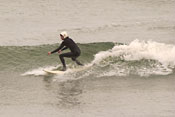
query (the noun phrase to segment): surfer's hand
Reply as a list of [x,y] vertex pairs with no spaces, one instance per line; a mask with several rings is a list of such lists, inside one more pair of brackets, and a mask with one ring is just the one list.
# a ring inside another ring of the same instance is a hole
[[48,52],[48,55],[52,54],[50,53],[52,52]]
[[61,53],[61,50],[59,50],[58,53]]

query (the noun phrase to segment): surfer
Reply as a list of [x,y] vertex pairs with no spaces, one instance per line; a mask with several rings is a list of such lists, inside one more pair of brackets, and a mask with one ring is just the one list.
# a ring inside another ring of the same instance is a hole
[[68,49],[69,47],[70,51],[71,52],[65,53],[63,53],[59,55],[59,57],[62,63],[63,67],[61,71],[66,71],[66,66],[65,62],[64,57],[66,57],[70,58],[74,61],[79,65],[83,66],[84,65],[77,60],[77,59],[80,55],[81,53],[80,49],[76,43],[70,38],[69,37],[67,33],[68,32],[63,31],[65,32],[61,32],[60,35],[61,40],[63,40],[61,44],[58,48],[51,52],[48,52],[48,55],[52,54],[56,52],[60,53],[64,50]]

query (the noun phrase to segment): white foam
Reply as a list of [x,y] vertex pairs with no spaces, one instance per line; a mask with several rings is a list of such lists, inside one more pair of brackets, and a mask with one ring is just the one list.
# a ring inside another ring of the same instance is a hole
[[[149,60],[153,60],[158,61],[159,64],[162,64],[155,67],[157,68],[148,69],[144,70],[144,68],[140,69],[137,70],[139,75],[147,74],[145,75],[152,74],[157,74],[166,75],[172,73],[172,68],[174,68],[175,64],[175,45],[168,44],[155,42],[153,41],[140,41],[136,39],[137,40],[132,41],[129,45],[118,45],[114,46],[111,50],[99,52],[99,53],[95,55],[95,59],[91,62],[94,64],[99,64],[101,67],[101,62],[105,59],[111,57],[111,58],[120,57],[121,60],[128,61],[139,61],[143,59]],[[108,73],[104,73],[107,74],[109,77],[110,73],[111,75],[115,74],[115,68],[113,64],[113,67],[114,69],[111,69]],[[126,72],[128,73],[127,69],[127,67],[125,71]]]
[[[30,70],[20,75],[25,76],[29,75],[40,76],[48,74],[42,70],[45,70],[43,69],[51,70],[55,69],[61,66],[62,65],[59,65],[55,67],[54,66],[50,66],[42,67],[36,69]],[[60,77],[65,76],[71,74],[72,75],[74,73],[80,72],[85,70],[89,68],[90,66],[91,68],[91,64],[88,64],[82,67],[75,67],[71,68],[67,67],[69,68],[62,74],[55,74],[56,76],[54,77],[60,76],[57,78],[62,78]],[[65,77],[64,79],[66,79]],[[68,79],[70,79],[69,77]]]
[[46,67],[41,67],[36,69],[30,70],[22,74],[22,76],[33,75],[35,76],[46,75],[46,72],[42,71],[45,69],[50,70],[57,68],[52,66],[48,66]]
[[175,45],[173,45],[161,43],[150,41],[144,41],[134,40],[128,45],[118,45],[112,48],[111,50],[107,51],[99,52],[99,53],[95,55],[95,59],[94,59],[93,63],[98,63],[105,58],[110,57],[108,56],[115,57],[113,56],[118,56],[122,55],[125,61],[126,60],[130,61],[134,60],[149,59],[157,60],[163,64],[174,66],[175,66]]

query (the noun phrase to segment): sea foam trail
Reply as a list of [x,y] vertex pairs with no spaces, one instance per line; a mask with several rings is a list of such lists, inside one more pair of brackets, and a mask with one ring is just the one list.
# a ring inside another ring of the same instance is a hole
[[103,72],[103,75],[113,75],[122,74],[120,75],[132,74],[132,72],[136,72],[134,74],[144,75],[157,74],[162,75],[166,75],[172,73],[175,65],[175,45],[160,43],[152,41],[144,41],[134,40],[128,45],[117,45],[115,46],[111,49],[107,51],[102,51],[95,55],[95,59],[91,62],[94,64],[98,65],[102,68],[108,66],[108,68],[106,68],[106,72]]
[[[47,75],[47,73],[43,70],[52,70],[59,69],[57,68],[62,66],[60,65],[56,66],[52,66],[40,67],[36,69],[30,70],[20,75],[25,76],[32,75],[36,76],[40,76]],[[71,66],[71,68],[69,68],[70,66],[68,68],[65,72],[58,74],[54,74],[59,76],[62,75],[67,75],[71,74],[72,76],[74,74],[82,71],[82,72],[86,70],[92,66],[92,64],[88,64],[83,66],[77,67]]]
[[31,75],[38,76],[46,75],[46,72],[42,71],[45,69],[50,70],[57,68],[52,66],[49,66],[45,67],[41,67],[36,69],[30,70],[20,75],[25,76]]

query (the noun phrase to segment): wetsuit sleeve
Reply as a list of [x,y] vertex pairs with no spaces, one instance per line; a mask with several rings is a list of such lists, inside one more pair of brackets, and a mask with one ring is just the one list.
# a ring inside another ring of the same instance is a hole
[[65,48],[61,49],[61,51],[68,49],[68,47],[63,47]]
[[54,53],[57,52],[64,47],[64,43],[62,42],[60,46],[58,48],[51,52],[52,55]]

